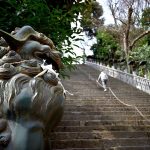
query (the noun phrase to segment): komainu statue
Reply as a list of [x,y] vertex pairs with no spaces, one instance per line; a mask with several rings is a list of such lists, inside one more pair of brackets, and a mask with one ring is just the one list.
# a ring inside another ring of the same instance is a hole
[[[17,28],[13,31],[10,34],[0,29],[0,150],[50,150],[49,138],[49,134],[51,131],[57,124],[60,120],[62,116],[65,97],[64,94],[64,89],[59,79],[57,72],[63,65],[61,62],[61,55],[56,49],[52,41],[47,37],[43,34],[36,31],[30,26],[24,26],[21,28]],[[48,69],[41,67],[44,59],[46,63],[52,64],[52,68]]]

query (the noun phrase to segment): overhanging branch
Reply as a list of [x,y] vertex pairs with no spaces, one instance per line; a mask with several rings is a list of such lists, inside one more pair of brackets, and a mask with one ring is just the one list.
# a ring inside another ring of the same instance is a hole
[[133,40],[129,47],[130,49],[131,51],[133,47],[137,41],[146,35],[150,33],[150,30],[147,30],[145,31]]

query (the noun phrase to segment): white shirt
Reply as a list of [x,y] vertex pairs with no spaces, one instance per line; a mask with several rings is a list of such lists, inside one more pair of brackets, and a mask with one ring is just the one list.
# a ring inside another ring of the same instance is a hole
[[98,79],[99,81],[99,79],[103,80],[107,80],[108,78],[107,74],[102,71],[99,76]]

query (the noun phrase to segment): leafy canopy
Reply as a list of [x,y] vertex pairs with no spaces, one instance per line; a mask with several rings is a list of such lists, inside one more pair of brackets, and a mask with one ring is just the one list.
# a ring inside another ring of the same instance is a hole
[[93,50],[95,57],[105,60],[106,59],[114,59],[115,57],[115,53],[118,48],[119,50],[119,47],[116,40],[114,38],[112,34],[108,31],[104,29],[103,30],[99,30],[97,33],[97,44],[95,44],[90,48]]
[[72,35],[74,34],[73,33],[79,34],[82,30],[76,27],[72,28],[71,25],[72,22],[76,23],[81,21],[78,16],[80,12],[82,12],[86,7],[88,1],[90,1],[91,0],[87,0],[84,2],[80,2],[80,0],[75,1],[75,0],[69,1],[71,0],[60,0],[56,1],[42,0],[30,1],[32,0],[1,0],[0,3],[0,29],[2,29],[8,32],[10,32],[16,28],[14,27],[21,27],[25,25],[29,25],[31,26],[36,30],[43,33],[47,36],[52,39],[52,40],[56,46],[56,48],[64,54],[67,53],[69,54],[68,58],[64,56],[63,60],[64,64],[65,64],[70,67],[73,63],[72,62],[76,60],[76,56],[73,52],[73,50],[71,44],[71,40],[76,40],[74,41],[81,40]]

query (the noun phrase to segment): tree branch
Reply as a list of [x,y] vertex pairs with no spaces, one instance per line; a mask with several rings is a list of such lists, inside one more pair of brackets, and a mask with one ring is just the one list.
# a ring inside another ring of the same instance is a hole
[[150,30],[147,30],[145,31],[133,40],[129,47],[130,49],[131,51],[133,47],[137,41],[143,37],[148,34],[150,34]]

